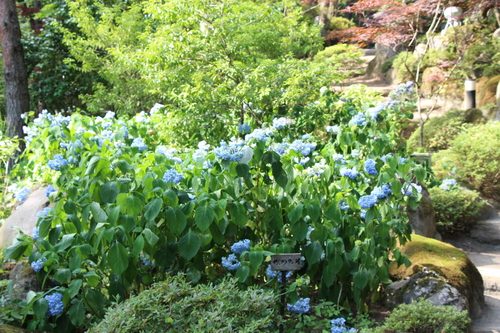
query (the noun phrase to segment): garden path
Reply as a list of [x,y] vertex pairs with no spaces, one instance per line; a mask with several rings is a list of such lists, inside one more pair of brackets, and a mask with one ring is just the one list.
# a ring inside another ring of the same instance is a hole
[[[473,321],[473,328],[475,333],[500,333],[500,210],[496,214],[492,214],[489,219],[478,223],[471,231],[468,235],[462,235],[449,239],[443,240],[466,252],[470,259],[475,264],[482,276],[485,289],[485,297],[486,307],[483,312],[482,317]],[[396,84],[389,84],[382,79],[378,78],[369,78],[365,75],[352,78],[342,85],[334,87],[338,90],[352,84],[363,84],[380,92],[386,97],[396,86]],[[429,116],[442,116],[447,105],[438,104],[434,111]],[[365,68],[370,61],[374,58],[374,52],[370,50],[365,50],[364,63]],[[423,110],[428,109],[433,105],[434,101],[429,99],[421,99],[421,105]],[[419,121],[419,113],[414,113],[414,121]]]

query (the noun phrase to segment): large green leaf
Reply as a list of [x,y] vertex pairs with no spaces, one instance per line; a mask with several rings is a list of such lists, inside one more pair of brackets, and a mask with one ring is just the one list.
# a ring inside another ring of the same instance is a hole
[[128,252],[124,245],[116,241],[111,247],[108,252],[107,261],[111,268],[115,273],[119,275],[123,273],[127,268],[129,263],[128,256]]
[[297,204],[288,214],[288,218],[291,224],[293,224],[297,222],[302,216],[302,214],[304,206],[303,204]]
[[46,299],[42,297],[36,300],[33,305],[33,310],[36,316],[37,317],[41,319],[42,318],[44,318],[47,312],[48,308],[48,303]]
[[155,198],[149,202],[145,207],[146,212],[144,213],[144,217],[145,217],[147,221],[151,221],[155,219],[161,210],[163,202],[161,198]]
[[354,274],[353,279],[354,283],[354,287],[361,289],[364,289],[368,283],[368,272],[366,271],[367,270],[363,268]]
[[85,319],[85,306],[84,301],[80,300],[82,299],[77,299],[73,304],[69,310],[68,315],[72,324],[76,327],[80,327],[83,323]]
[[159,238],[159,237],[152,232],[149,228],[145,228],[143,231],[143,234],[146,240],[149,244],[153,246],[158,242]]
[[308,265],[312,265],[319,261],[323,252],[323,249],[321,245],[318,241],[313,241],[308,245],[306,246],[305,253],[306,260]]
[[110,182],[108,182],[102,185],[100,190],[100,194],[101,198],[104,203],[114,203],[119,193],[118,186],[117,188],[117,183],[114,181]]
[[201,246],[201,242],[197,234],[191,230],[187,230],[189,231],[179,240],[178,244],[179,252],[184,259],[189,260],[193,258],[197,253]]
[[233,202],[228,205],[228,207],[232,221],[234,224],[240,227],[244,227],[246,224],[248,220],[245,209],[241,203],[237,202]]
[[92,202],[90,205],[90,211],[91,211],[95,221],[99,223],[101,223],[106,222],[108,217],[104,210],[100,207],[99,203],[95,202]]
[[195,214],[195,221],[198,227],[201,231],[203,231],[207,230],[214,219],[215,214],[213,209],[209,206],[201,206],[196,209]]

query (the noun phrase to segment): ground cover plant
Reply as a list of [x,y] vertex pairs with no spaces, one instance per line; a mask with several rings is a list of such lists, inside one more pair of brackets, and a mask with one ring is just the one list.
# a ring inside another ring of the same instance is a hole
[[121,301],[159,281],[168,273],[184,272],[188,281],[196,284],[219,280],[228,274],[234,275],[242,288],[254,285],[279,286],[279,279],[269,269],[269,255],[276,253],[301,253],[303,257],[302,269],[289,276],[287,299],[290,311],[305,314],[309,311],[310,295],[348,308],[353,305],[363,312],[371,300],[377,299],[380,283],[389,282],[387,263],[393,260],[401,264],[410,262],[397,249],[398,242],[404,244],[411,232],[403,206],[416,208],[421,197],[418,183],[426,179],[426,169],[407,158],[399,135],[403,118],[411,116],[412,92],[410,83],[398,87],[388,102],[375,105],[354,94],[347,100],[323,88],[315,106],[329,115],[328,125],[319,136],[298,133],[296,119],[279,117],[257,129],[244,123],[239,126],[240,139],[222,140],[216,147],[200,141],[197,149],[175,149],[162,146],[155,131],[155,122],[165,119],[158,113],[162,106],[156,106],[148,113],[142,112],[131,118],[116,118],[112,111],[95,118],[74,113],[67,117],[43,112],[26,127],[28,146],[20,168],[29,169],[35,177],[50,184],[47,194],[55,206],[40,213],[38,226],[31,235],[21,234],[16,243],[5,251],[6,257],[18,260],[26,256],[43,284],[43,292],[31,292],[21,311],[24,325],[30,329],[67,331],[91,326],[102,318],[111,303]]

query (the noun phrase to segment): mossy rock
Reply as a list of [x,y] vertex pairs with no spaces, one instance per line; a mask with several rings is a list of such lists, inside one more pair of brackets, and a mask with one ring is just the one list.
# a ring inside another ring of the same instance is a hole
[[478,270],[468,257],[465,252],[449,244],[432,239],[416,235],[411,235],[411,241],[401,247],[401,252],[405,254],[412,263],[410,267],[403,266],[398,267],[393,262],[389,267],[389,274],[393,280],[401,280],[421,271],[423,267],[429,268],[445,278],[449,284],[459,290],[469,301],[469,309],[471,317],[475,317],[481,310],[485,303],[484,296],[484,287],[482,278]]
[[18,327],[7,325],[0,325],[0,333],[16,333],[33,332]]

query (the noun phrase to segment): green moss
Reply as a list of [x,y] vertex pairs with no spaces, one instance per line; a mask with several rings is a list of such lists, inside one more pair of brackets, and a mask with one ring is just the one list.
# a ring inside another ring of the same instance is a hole
[[21,328],[8,325],[0,325],[0,333],[13,333],[28,332],[28,331]]
[[463,251],[449,244],[432,239],[417,235],[412,235],[412,240],[406,244],[401,248],[401,252],[407,255],[412,264],[408,269],[404,266],[396,267],[395,263],[390,265],[389,270],[390,276],[397,280],[400,280],[410,276],[419,271],[424,267],[428,268],[435,271],[446,278],[452,286],[469,295],[470,291],[468,290],[470,286],[469,279],[474,276],[474,269],[478,275],[477,270],[468,257]]

